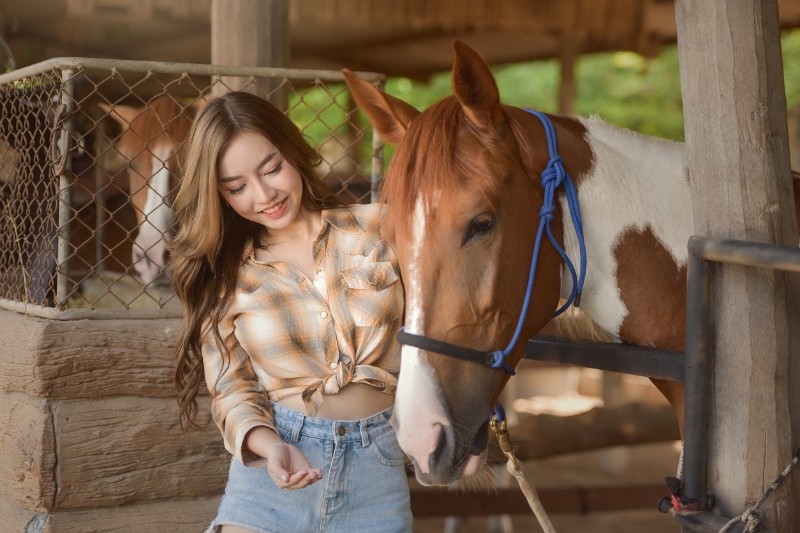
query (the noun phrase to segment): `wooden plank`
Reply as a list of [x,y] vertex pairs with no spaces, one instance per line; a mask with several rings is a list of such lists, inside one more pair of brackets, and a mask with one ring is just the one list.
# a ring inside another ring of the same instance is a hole
[[56,488],[53,470],[56,462],[54,450],[54,433],[51,413],[45,401],[19,393],[0,393],[0,436],[0,496],[25,510],[42,510],[51,508],[55,496]]
[[37,377],[33,362],[39,341],[49,321],[0,309],[0,391],[8,392],[17,391],[36,395],[37,384]]
[[88,531],[112,531],[119,533],[163,532],[178,533],[196,533],[204,530],[214,517],[219,503],[220,495],[206,497],[132,504],[115,507],[56,512],[49,515],[43,533],[84,533]]
[[[58,401],[52,405],[57,438],[56,450],[59,460],[55,470],[58,487],[55,506],[56,510],[120,505],[131,502],[181,497],[204,496],[222,490],[226,482],[230,456],[223,448],[221,435],[213,423],[198,431],[183,432],[179,425],[177,402],[173,399],[126,397],[114,397],[99,402],[94,400]],[[203,401],[200,407],[200,413],[208,413],[208,401]]]
[[[650,485],[553,488],[536,488],[544,509],[550,514],[565,513],[580,513],[650,509],[655,513],[658,500],[669,494],[665,484],[654,484]],[[470,516],[504,514],[527,514],[531,512],[523,493],[516,488],[499,489],[484,493],[451,491],[443,488],[415,488],[411,494],[411,506],[413,515],[418,518],[449,516]]]
[[[788,156],[785,91],[783,83],[777,1],[773,0],[707,1],[678,0],[675,4],[690,183],[692,187],[694,221],[697,234],[794,246],[798,243]],[[713,358],[708,476],[722,515],[738,516],[749,502],[756,501],[789,461],[800,438],[800,365],[789,363],[800,360],[800,286],[796,277],[768,270],[739,266],[715,267],[715,281],[712,288],[713,327],[709,337]],[[758,514],[769,531],[800,532],[800,476],[792,476]]]
[[136,395],[174,398],[176,393],[173,381],[174,353],[177,336],[182,325],[182,319],[135,320],[96,320],[61,321],[36,319],[10,312],[0,312],[0,320],[4,326],[0,330],[0,390],[25,392],[31,395],[53,399],[95,398],[122,395]]

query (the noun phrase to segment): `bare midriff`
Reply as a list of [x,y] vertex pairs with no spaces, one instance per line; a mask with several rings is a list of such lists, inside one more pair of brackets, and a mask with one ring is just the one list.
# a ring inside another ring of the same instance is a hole
[[[357,420],[369,417],[386,409],[393,404],[393,396],[380,391],[370,386],[357,383],[351,383],[343,387],[336,395],[323,395],[323,403],[315,417],[342,420]],[[300,395],[287,398],[277,402],[286,407],[301,412],[305,412],[305,406]]]

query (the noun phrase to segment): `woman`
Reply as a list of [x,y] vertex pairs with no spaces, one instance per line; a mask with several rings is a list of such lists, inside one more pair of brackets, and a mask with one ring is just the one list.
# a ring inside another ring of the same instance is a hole
[[180,229],[172,244],[176,288],[186,311],[185,327],[178,345],[176,378],[183,421],[192,424],[197,413],[196,396],[203,377],[211,394],[211,414],[221,430],[226,448],[233,456],[224,497],[208,532],[300,532],[411,531],[411,517],[404,459],[389,421],[399,366],[399,350],[394,337],[402,322],[403,294],[395,256],[379,234],[380,207],[374,204],[340,207],[324,188],[313,170],[320,160],[291,121],[267,101],[247,93],[233,92],[212,100],[198,113],[188,138],[184,175],[174,206]]

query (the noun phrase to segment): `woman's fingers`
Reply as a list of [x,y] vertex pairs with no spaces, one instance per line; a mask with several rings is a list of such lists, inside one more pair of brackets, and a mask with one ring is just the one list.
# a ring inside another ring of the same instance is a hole
[[283,484],[282,488],[293,490],[301,489],[321,479],[321,472],[308,471],[300,471],[293,474],[288,478],[287,482]]

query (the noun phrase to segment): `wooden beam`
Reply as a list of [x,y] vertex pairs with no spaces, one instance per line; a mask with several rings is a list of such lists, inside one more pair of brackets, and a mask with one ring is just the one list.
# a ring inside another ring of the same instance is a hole
[[559,114],[571,115],[575,114],[575,104],[577,97],[577,91],[575,77],[576,60],[579,52],[579,44],[577,38],[567,31],[562,37],[562,47],[559,55],[560,75],[560,79],[558,101],[558,110]]
[[[796,246],[798,238],[792,199],[777,1],[773,0],[705,1],[677,0],[676,12],[689,176],[692,188],[696,234]],[[710,342],[713,358],[708,478],[714,482],[710,488],[724,516],[738,516],[750,502],[758,500],[772,480],[783,470],[800,442],[800,332],[797,326],[800,310],[800,292],[796,278],[773,271],[740,266],[723,266],[716,272],[711,301],[713,312]],[[800,476],[794,475],[768,500],[759,516],[769,531],[800,532]]]
[[[633,403],[614,407],[598,407],[586,412],[571,416],[518,414],[518,423],[509,430],[519,460],[532,460],[563,454],[595,450],[607,447],[680,440],[676,415],[669,405],[654,405]],[[490,434],[490,442],[494,443],[494,434]]]
[[[211,64],[225,65],[271,67],[287,67],[289,63],[289,41],[288,0],[213,0],[211,12]],[[221,77],[222,84],[215,84],[213,90],[214,94],[219,94],[232,90],[242,89],[264,95],[248,79],[239,78]],[[285,108],[285,95],[277,91],[281,80],[258,80],[261,88],[270,94],[276,91],[270,98],[275,104]]]
[[[544,507],[549,513],[580,513],[618,511],[641,509],[651,509],[656,514],[656,505],[659,499],[669,495],[666,484],[654,484],[650,485],[590,487],[537,488],[537,492]],[[474,492],[468,493],[439,488],[414,488],[411,492],[411,508],[415,518],[423,518],[449,516],[474,516],[500,514],[527,514],[531,512],[524,495],[517,487],[495,490],[486,493]]]

